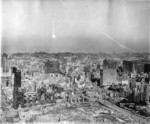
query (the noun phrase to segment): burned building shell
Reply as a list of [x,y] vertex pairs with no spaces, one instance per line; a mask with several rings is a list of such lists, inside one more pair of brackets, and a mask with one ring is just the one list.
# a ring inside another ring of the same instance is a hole
[[44,65],[44,69],[46,74],[51,73],[59,73],[60,71],[60,63],[57,61],[51,61],[49,60],[45,62]]

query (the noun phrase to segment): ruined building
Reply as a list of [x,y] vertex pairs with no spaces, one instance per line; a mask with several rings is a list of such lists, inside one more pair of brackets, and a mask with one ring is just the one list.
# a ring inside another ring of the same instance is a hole
[[52,73],[59,73],[60,71],[60,63],[57,61],[51,61],[49,60],[44,63],[44,68],[45,74]]
[[13,106],[16,110],[19,106],[20,103],[23,107],[24,100],[23,102],[23,93],[19,91],[19,89],[21,86],[21,71],[20,71],[15,67],[12,68],[13,78],[14,76],[13,81]]

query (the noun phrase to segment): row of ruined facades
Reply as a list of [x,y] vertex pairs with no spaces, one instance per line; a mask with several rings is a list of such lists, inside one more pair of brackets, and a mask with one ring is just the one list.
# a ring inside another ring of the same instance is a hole
[[[40,71],[39,74],[46,75],[48,74],[51,77],[59,78],[57,77],[61,75],[64,77],[68,77],[69,82],[73,82],[70,84],[72,85],[71,88],[74,87],[79,87],[81,88],[85,86],[85,82],[84,81],[89,79],[93,82],[97,82],[96,83],[100,88],[103,84],[103,70],[102,65],[97,66],[97,64],[95,63],[90,65],[92,67],[90,68],[88,67],[89,65],[77,64],[77,65],[72,66],[69,64],[66,65],[65,71],[61,69],[61,63],[55,60],[56,61],[48,61],[45,62],[44,60],[43,65],[44,63],[43,71]],[[6,83],[6,87],[10,86],[13,90],[13,106],[14,108],[18,108],[20,104],[23,108],[25,102],[30,102],[30,100],[29,99],[25,101],[23,98],[24,98],[25,92],[27,89],[26,90],[21,88],[23,83],[23,79],[26,78],[34,78],[35,75],[33,73],[34,68],[32,68],[30,72],[29,69],[26,73],[23,69],[25,68],[21,68],[21,64],[17,61],[12,60],[12,65],[10,64],[11,62],[7,57],[8,56],[4,56],[3,58],[2,56],[2,68],[4,73],[8,72],[9,74],[3,77],[2,78],[4,82],[4,83],[3,87]],[[34,92],[38,94],[37,100],[40,100],[44,92],[44,96],[47,97],[52,96],[48,99],[55,99],[55,94],[50,94],[45,90],[49,90],[49,88],[45,87],[44,82],[36,83],[38,82],[32,82],[35,84],[31,86],[35,87],[34,88],[33,92]],[[54,90],[58,91],[62,88],[58,88],[57,86],[50,85],[47,87],[50,87]],[[28,61],[27,63],[24,64],[28,64]],[[40,86],[37,85],[40,84]],[[66,83],[68,82],[67,80]]]
[[[131,100],[134,100],[135,102],[144,101],[148,104],[149,104],[149,98],[150,94],[149,93],[150,89],[149,82],[150,74],[149,65],[150,65],[148,61],[138,60],[131,61],[127,60],[124,60],[120,62],[111,61],[106,59],[102,62],[104,64],[100,64],[100,62],[91,62],[77,64],[66,64],[64,69],[62,69],[64,66],[62,63],[56,60],[54,61],[50,61],[50,60],[42,62],[41,66],[38,66],[38,69],[35,69],[36,71],[33,68],[26,71],[23,70],[25,70],[18,61],[9,61],[9,59],[5,53],[3,58],[2,56],[2,66],[3,72],[9,72],[9,69],[11,74],[13,74],[13,78],[12,85],[8,80],[8,76],[6,79],[4,76],[4,78],[6,82],[6,86],[10,85],[14,87],[13,98],[15,108],[17,107],[16,103],[20,98],[23,94],[24,93],[18,91],[18,88],[21,87],[22,82],[21,78],[25,75],[29,75],[33,77],[36,75],[35,72],[39,75],[40,73],[45,74],[54,74],[56,78],[60,74],[64,76],[69,77],[69,80],[72,82],[80,83],[81,81],[85,81],[85,79],[89,79],[92,82],[96,82],[97,86],[102,87],[103,85],[103,70],[108,68],[112,68],[116,69],[118,75],[117,78],[120,79],[120,84],[116,85],[115,86],[111,85],[112,90],[108,90],[107,93],[108,94],[112,97],[117,96],[127,98]],[[128,79],[128,84],[123,84],[124,79],[125,80]],[[24,64],[30,65],[29,61],[25,62],[25,64],[22,60],[23,65]],[[37,91],[37,88],[33,88],[36,89],[33,91]],[[16,68],[11,68],[15,66]],[[35,87],[37,87],[35,82]],[[45,92],[43,91],[41,90],[41,92]]]

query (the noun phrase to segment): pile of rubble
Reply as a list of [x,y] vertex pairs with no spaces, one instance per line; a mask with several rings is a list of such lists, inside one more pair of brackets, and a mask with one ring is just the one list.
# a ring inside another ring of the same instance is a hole
[[[99,104],[100,99],[102,99],[102,89],[100,89],[96,84],[86,81],[88,82],[83,82],[85,83],[84,87],[80,88],[76,85],[74,84],[70,85],[68,82],[69,85],[59,82],[58,84],[54,85],[57,90],[55,91],[58,91],[54,93],[56,98],[55,102],[51,103],[37,105],[33,105],[31,108],[30,106],[25,108],[19,108],[15,110],[9,108],[7,111],[3,110],[1,115],[3,119],[2,118],[2,122],[16,122],[14,123],[21,122],[35,122],[40,123],[44,122],[53,123],[92,123],[101,123],[114,124],[121,123],[115,117],[110,110],[102,105]],[[30,94],[30,96],[35,96],[31,94]]]
[[39,122],[39,123],[43,122],[60,123],[64,122],[73,123],[95,123],[102,122],[109,123],[116,122],[118,121],[114,119],[110,120],[108,118],[109,115],[112,118],[110,113],[108,109],[104,108],[101,106],[94,106],[94,104],[84,104],[76,106],[71,106],[67,107],[60,104],[58,107],[58,105],[53,107],[45,107],[43,110],[43,114],[39,116],[36,117],[35,122]]

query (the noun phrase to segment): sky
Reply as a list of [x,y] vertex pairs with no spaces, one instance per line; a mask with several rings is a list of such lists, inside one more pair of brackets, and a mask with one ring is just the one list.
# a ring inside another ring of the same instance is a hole
[[53,52],[102,52],[106,51],[110,52],[114,51],[119,52],[127,50],[133,52],[150,52],[149,47],[150,47],[149,30],[150,26],[149,15],[149,2],[145,0],[3,0],[2,3],[2,52],[34,52],[36,51]]

